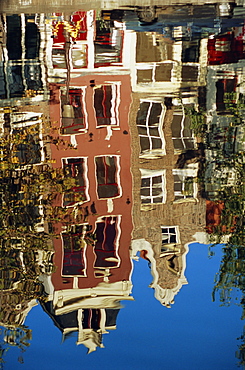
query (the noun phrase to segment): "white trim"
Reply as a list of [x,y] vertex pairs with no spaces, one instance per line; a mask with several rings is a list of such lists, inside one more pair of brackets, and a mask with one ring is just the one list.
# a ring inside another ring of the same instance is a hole
[[111,108],[110,112],[111,112],[110,124],[109,126],[113,129],[114,127],[118,127],[120,124],[119,119],[119,115],[120,95],[120,88],[121,82],[119,81],[106,81],[101,84],[95,86],[93,92],[93,107],[95,116],[96,124],[96,128],[108,127],[108,125],[98,125],[97,122],[96,112],[94,104],[95,91],[97,88],[101,88],[103,86],[111,86],[112,97],[111,102]]
[[[165,115],[166,111],[166,107],[160,102],[149,100],[142,100],[141,98],[140,102],[140,106],[138,110],[139,113],[141,105],[141,104],[145,103],[149,103],[150,104],[148,108],[147,115],[146,114],[145,126],[143,123],[142,125],[137,123],[137,127],[141,127],[146,129],[147,133],[145,134],[138,134],[139,137],[144,137],[148,138],[150,147],[148,148],[150,149],[142,150],[141,149],[140,158],[155,158],[164,155],[166,155],[166,143],[162,127],[163,127],[163,122]],[[158,125],[150,126],[149,123],[150,114],[154,104],[161,104],[161,113],[159,118]],[[160,139],[162,144],[162,148],[153,149],[152,145],[153,147],[152,139]],[[159,136],[152,135],[150,134],[150,130],[151,128],[155,128],[158,130]]]
[[87,69],[93,69],[94,67],[95,53],[94,42],[95,22],[95,11],[91,10],[87,12],[86,22],[87,20],[87,60]]
[[[63,136],[69,136],[82,134],[88,131],[88,113],[86,107],[86,102],[85,98],[87,86],[69,86],[69,91],[72,90],[80,90],[81,92],[82,110],[84,117],[84,125],[85,127],[83,129],[79,130],[80,132],[72,134],[60,134]],[[61,85],[59,95],[60,93],[60,127],[58,128],[62,129],[63,128],[62,123],[63,114],[62,113],[62,107],[61,100],[62,92],[66,92],[66,87]]]
[[187,243],[184,247],[186,251],[181,255],[182,263],[182,268],[181,273],[178,278],[177,285],[173,288],[162,288],[158,283],[159,279],[159,275],[156,264],[156,260],[152,246],[149,242],[144,239],[137,239],[132,241],[131,246],[132,249],[131,256],[132,259],[138,259],[137,254],[138,251],[145,250],[147,251],[147,257],[151,263],[151,273],[153,277],[153,281],[149,286],[155,290],[155,298],[163,305],[170,308],[171,304],[174,304],[174,298],[179,292],[183,285],[188,284],[188,282],[184,274],[186,267],[186,256],[189,250]]
[[[166,203],[167,198],[166,181],[166,170],[156,170],[144,169],[140,169],[141,175],[141,180],[149,178],[150,182],[149,186],[143,187],[145,188],[149,188],[150,190],[150,195],[147,196],[141,195],[141,202],[144,205],[151,204]],[[162,182],[155,185],[153,183],[153,178],[160,176],[162,177]],[[162,192],[158,195],[152,195],[154,187],[160,189],[161,187]],[[160,197],[162,198],[162,202],[154,202],[154,198],[158,198]],[[145,199],[150,199],[150,202],[142,202]],[[143,189],[142,186],[141,184],[141,189]],[[162,185],[160,186],[155,186],[157,185]]]
[[[164,243],[162,243],[162,246],[174,243],[175,244],[180,244],[180,237],[179,226],[173,225],[175,226],[169,226],[169,225],[167,226],[163,225],[162,227],[161,225],[162,240],[163,242],[163,238],[164,234],[166,236],[168,235],[169,237],[174,234],[173,233],[170,233],[169,230],[170,228],[174,228],[175,230],[174,236],[175,235],[176,237],[176,242]],[[163,233],[162,229],[165,229],[163,228],[168,229],[168,233]]]
[[68,313],[77,309],[94,307],[96,305],[97,308],[120,308],[118,301],[125,300],[133,300],[133,297],[129,296],[132,292],[132,281],[127,280],[110,283],[102,282],[91,288],[77,289],[67,289],[56,291],[54,291],[53,302],[55,313],[58,315]]

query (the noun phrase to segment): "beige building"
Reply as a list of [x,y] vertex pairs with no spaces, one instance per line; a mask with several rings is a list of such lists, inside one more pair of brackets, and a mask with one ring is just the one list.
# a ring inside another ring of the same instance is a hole
[[164,305],[168,307],[174,302],[174,297],[178,292],[182,285],[188,283],[185,277],[186,257],[189,243],[194,241],[193,235],[198,232],[202,232],[205,225],[205,201],[199,197],[197,180],[198,168],[198,157],[200,153],[197,143],[189,127],[190,123],[183,111],[181,106],[174,106],[167,109],[164,103],[164,98],[143,94],[134,93],[130,116],[132,144],[133,151],[132,155],[133,191],[133,219],[134,227],[132,243],[132,258],[137,259],[136,255],[139,250],[141,255],[149,261],[153,280],[151,286],[155,291],[155,297]]

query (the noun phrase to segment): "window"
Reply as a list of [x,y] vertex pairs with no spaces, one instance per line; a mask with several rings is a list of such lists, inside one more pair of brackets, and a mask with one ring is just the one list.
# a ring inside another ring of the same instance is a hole
[[119,93],[119,85],[115,84],[109,84],[105,85],[97,86],[94,89],[94,106],[97,123],[97,127],[107,126],[109,125],[113,126],[118,125],[118,119]]
[[12,61],[5,66],[6,77],[5,82],[7,85],[7,98],[28,97],[32,97],[38,94],[38,92],[43,91],[42,75],[41,66],[39,59],[40,47],[40,32],[37,25],[35,23],[35,15],[30,15],[22,16],[16,15],[6,16],[6,52],[5,59]]
[[200,42],[197,38],[197,40],[185,41],[183,42],[182,57],[182,62],[185,63],[190,63],[190,62],[194,63],[198,63],[199,59]]
[[[87,46],[85,40],[87,40],[87,27],[86,12],[79,11],[72,14],[69,20],[62,20],[59,14],[53,14],[52,18],[53,18],[52,27],[53,35],[52,56],[53,68],[65,69],[70,67],[74,70],[83,68],[87,66]],[[72,42],[69,41],[72,39]]]
[[166,201],[166,171],[164,170],[157,171],[155,170],[150,170],[140,169],[141,173],[141,193],[140,191],[141,198],[141,202],[142,204],[165,203]]
[[174,190],[175,200],[181,200],[185,199],[194,198],[197,196],[197,182],[196,184],[195,179],[197,176],[197,169],[188,169],[184,168],[186,169],[175,169],[173,170],[174,182]]
[[112,28],[112,22],[105,20],[102,21],[97,19],[96,23],[96,27],[95,50],[95,68],[103,66],[108,66],[112,65],[116,63],[121,63],[122,59],[123,34],[123,30],[114,26]]
[[97,187],[98,198],[111,198],[119,196],[118,173],[118,156],[100,156],[95,158],[96,169]]
[[179,232],[178,226],[163,226],[161,227],[162,231],[162,251],[165,250],[165,245],[175,243],[177,244],[180,243]]
[[22,53],[21,36],[21,18],[17,15],[6,16],[7,24],[7,41],[8,59],[11,60],[20,60],[21,58]]
[[[236,91],[237,79],[235,76],[233,79],[219,79],[216,83],[216,107],[217,111],[222,111],[229,110],[231,104],[233,104],[236,102],[236,98],[235,94],[231,94]],[[227,104],[226,105],[225,100],[227,100]]]
[[161,63],[153,63],[146,65],[148,64],[137,64],[137,83],[141,84],[158,83],[167,82],[171,82],[173,71],[173,63],[165,62]]
[[161,103],[149,102],[142,102],[138,111],[137,118],[137,126],[140,139],[141,155],[139,156],[144,157],[149,156],[154,158],[157,155],[166,155],[165,146],[165,142],[163,134],[161,127],[163,111],[163,107]]
[[96,228],[95,232],[96,236],[96,241],[94,249],[96,256],[95,267],[100,268],[106,268],[117,267],[119,264],[119,258],[117,254],[118,243],[119,235],[119,230],[120,216],[113,216],[111,217],[103,217],[99,219],[96,223]]
[[190,125],[191,123],[189,117],[185,116],[182,112],[176,112],[173,117],[172,126],[172,137],[173,141],[174,149],[176,152],[194,149],[196,149],[196,142],[191,129],[190,130]]
[[39,57],[40,37],[40,32],[37,25],[33,22],[35,22],[35,16],[31,15],[26,15],[25,39],[25,41],[26,59],[36,59]]
[[83,89],[70,89],[69,91],[68,98],[62,90],[61,97],[62,115],[61,130],[61,134],[66,135],[70,135],[79,134],[83,132],[86,128],[86,116],[84,106],[84,97],[85,93]]
[[85,254],[87,245],[85,239],[85,235],[91,231],[91,226],[86,224],[82,225],[70,225],[70,230],[62,233],[63,249],[63,259],[62,276],[85,276],[86,264]]
[[73,206],[74,204],[84,202],[88,200],[88,194],[87,187],[88,183],[87,178],[87,173],[86,158],[66,158],[62,160],[65,178],[64,183],[66,190],[64,194],[63,201],[63,206]]

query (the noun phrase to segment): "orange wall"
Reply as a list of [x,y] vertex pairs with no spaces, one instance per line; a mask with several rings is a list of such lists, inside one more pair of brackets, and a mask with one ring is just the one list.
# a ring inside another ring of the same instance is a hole
[[[109,277],[109,281],[112,282],[123,280],[128,280],[132,267],[129,255],[129,247],[131,243],[132,221],[131,209],[132,203],[132,180],[130,168],[131,160],[131,152],[128,119],[131,100],[131,90],[130,77],[127,75],[114,76],[104,75],[89,75],[70,80],[70,87],[76,87],[87,86],[85,96],[86,109],[88,114],[88,131],[82,134],[76,135],[77,149],[58,150],[56,146],[52,145],[52,159],[56,161],[53,164],[54,168],[58,168],[62,166],[62,158],[67,157],[88,157],[89,201],[83,203],[83,206],[90,206],[94,201],[98,216],[121,215],[121,233],[119,249],[119,256],[121,260],[120,266],[110,270],[112,276]],[[90,85],[90,80],[95,80],[95,84],[99,85],[106,82],[121,81],[120,89],[119,122],[119,130],[113,130],[110,140],[105,140],[107,133],[107,128],[96,128],[96,121],[95,112],[93,106],[93,89]],[[100,155],[120,155],[120,182],[122,190],[122,195],[118,198],[113,199],[114,208],[111,214],[107,212],[107,199],[98,199],[96,188],[96,173],[94,157]],[[55,289],[71,289],[73,278],[62,278],[61,274],[62,264],[62,243],[60,238],[54,240],[55,250],[55,256],[54,263],[58,267],[52,278]],[[96,285],[103,279],[94,277],[93,265],[95,258],[92,246],[87,246],[87,277],[79,278],[79,288],[91,287]],[[53,126],[60,127],[60,121],[61,107],[59,102],[59,90],[58,85],[52,87],[54,103],[50,105],[50,115]],[[88,222],[94,226],[97,218],[95,215],[89,215]],[[61,136],[61,138],[70,142],[70,136]],[[91,131],[93,134],[93,141],[89,141]],[[61,232],[61,224],[56,225]],[[64,284],[63,280],[71,282]],[[123,133],[126,129],[127,134]],[[126,202],[129,199],[131,203]]]

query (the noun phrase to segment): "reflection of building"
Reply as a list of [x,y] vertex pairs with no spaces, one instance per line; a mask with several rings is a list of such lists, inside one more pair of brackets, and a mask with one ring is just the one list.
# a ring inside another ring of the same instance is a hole
[[215,65],[235,63],[242,59],[245,59],[244,46],[244,42],[243,38],[244,34],[244,27],[235,27],[232,32],[228,32],[221,35],[214,36],[209,38],[208,43],[208,61],[209,65]]
[[186,41],[184,35],[182,27],[175,27],[173,32],[177,40],[165,37],[155,32],[138,32],[131,35],[131,47],[135,54],[131,52],[131,71],[133,91],[158,94],[163,93],[167,95],[178,93],[180,88],[185,89],[184,95],[193,95],[193,92],[200,86],[205,85],[206,62],[206,47],[207,39]]
[[122,22],[108,21],[100,19],[96,19],[95,11],[90,11],[79,11],[72,13],[58,13],[48,20],[48,24],[49,32],[51,37],[48,45],[48,51],[50,62],[48,66],[49,81],[55,83],[58,78],[64,78],[68,84],[72,74],[84,73],[108,73],[113,74],[115,71],[124,73],[128,63],[127,49],[125,46],[125,32]]
[[[62,167],[68,184],[68,190],[59,197],[58,204],[67,207],[67,212],[74,213],[73,221],[61,230],[63,248],[71,248],[72,244],[76,245],[76,235],[84,240],[84,256],[81,262],[84,278],[78,278],[78,286],[84,287],[84,282],[88,279],[91,285],[91,278],[96,283],[110,270],[110,281],[126,280],[131,270],[131,266],[127,248],[130,244],[132,226],[131,221],[131,202],[130,147],[130,137],[128,133],[128,112],[130,100],[129,76],[110,76],[110,80],[102,76],[95,75],[71,80],[68,97],[68,101],[64,102],[65,92],[62,86],[57,86],[57,90],[52,91],[58,104],[51,104],[51,120],[57,121],[62,138],[71,142],[75,147],[68,148],[65,152],[53,147],[52,158],[56,162],[52,165],[57,168]],[[67,258],[65,252],[57,246],[56,255],[56,265],[62,265]],[[89,243],[92,247],[93,241],[88,240],[94,236],[96,240],[94,252],[85,246]],[[75,284],[73,278],[67,280],[66,287],[71,287]],[[57,276],[59,287],[63,287],[62,279],[57,270]],[[107,240],[107,251],[103,250],[105,239]]]
[[[132,228],[131,212],[132,196],[132,184],[130,168],[131,149],[128,122],[128,115],[130,100],[130,81],[127,75],[114,75],[108,76],[96,74],[77,78],[71,78],[68,90],[65,84],[54,84],[50,87],[52,92],[50,110],[51,121],[55,123],[60,138],[71,144],[64,152],[56,146],[51,146],[53,168],[62,169],[65,178],[66,190],[63,194],[57,194],[54,206],[63,207],[66,214],[63,220],[54,226],[59,237],[54,240],[55,254],[54,262],[57,267],[50,280],[44,281],[51,300],[50,306],[45,308],[65,334],[70,331],[78,331],[78,343],[83,343],[90,351],[101,345],[101,336],[110,325],[110,319],[120,307],[119,301],[129,299],[132,287],[130,279],[132,268],[129,251]],[[86,315],[92,315],[94,324],[88,327]],[[64,322],[69,316],[74,317],[75,323]]]
[[2,15],[0,23],[0,27],[2,38],[0,50],[0,89],[1,105],[16,105],[20,104],[33,103],[41,101],[47,97],[46,77],[44,63],[46,62],[45,49],[46,44],[45,37],[45,24],[44,15],[40,14],[27,15],[23,14],[19,15]]
[[108,333],[107,329],[108,330],[112,330],[116,328],[116,319],[120,309],[98,308],[95,305],[93,308],[89,308],[81,309],[83,308],[76,309],[64,314],[55,314],[55,310],[53,308],[53,303],[50,301],[46,303],[41,303],[44,310],[52,319],[54,323],[61,331],[63,335],[63,340],[65,340],[71,333],[78,332],[77,344],[82,344],[88,348],[88,353],[95,351],[97,347],[103,348],[102,339],[102,334]]
[[198,157],[202,155],[198,144],[190,129],[189,119],[180,106],[166,107],[164,103],[164,98],[155,95],[134,93],[130,121],[133,146],[132,163],[132,169],[134,181],[134,197],[133,218],[134,226],[132,246],[132,255],[134,259],[138,250],[140,255],[148,260],[154,280],[151,285],[155,291],[155,296],[163,305],[170,306],[182,285],[187,283],[184,273],[186,264],[185,257],[188,250],[188,243],[193,240],[193,235],[197,232],[202,232],[205,225],[205,203],[198,195],[197,179],[198,169]]

